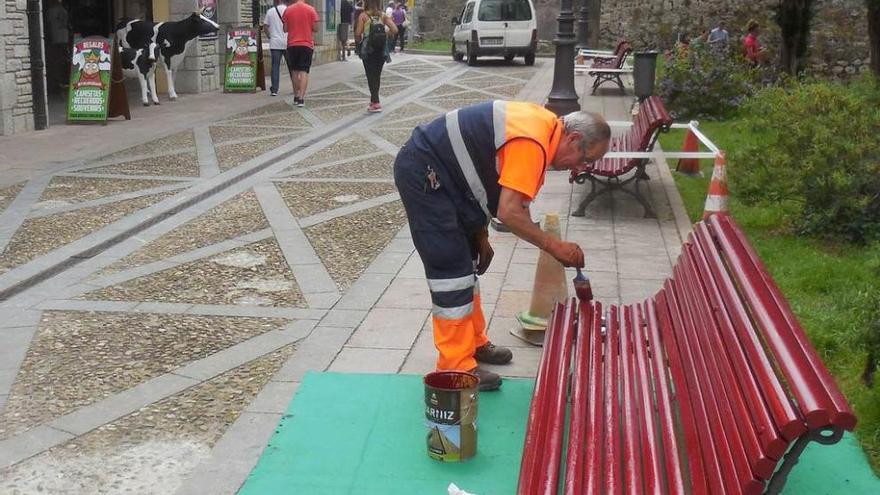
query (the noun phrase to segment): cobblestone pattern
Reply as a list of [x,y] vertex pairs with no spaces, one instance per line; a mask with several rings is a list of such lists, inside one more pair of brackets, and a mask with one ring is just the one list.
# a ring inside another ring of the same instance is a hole
[[48,493],[90,493],[94,494],[135,493],[146,495],[173,493],[193,468],[209,455],[211,448],[295,350],[293,346],[287,346],[185,391],[149,406],[10,468],[0,471],[0,492],[13,494]]

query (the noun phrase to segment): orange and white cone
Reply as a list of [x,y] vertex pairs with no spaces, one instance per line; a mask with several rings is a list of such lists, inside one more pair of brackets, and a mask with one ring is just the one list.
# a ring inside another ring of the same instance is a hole
[[[542,250],[538,257],[529,309],[518,313],[516,317],[522,329],[532,331],[546,331],[549,317],[556,303],[565,301],[568,297],[568,283],[563,265],[548,253]],[[556,238],[561,238],[560,218],[558,213],[549,213],[545,214],[543,230]]]
[[726,169],[726,159],[723,151],[720,151],[716,156],[713,172],[704,209],[703,220],[707,218],[711,215],[717,213],[728,213],[728,208],[729,192],[727,184]]
[[[686,175],[697,176],[702,175],[698,158],[680,158],[676,167],[676,171]],[[697,137],[689,127],[688,129],[683,143],[682,150],[684,152],[695,152],[699,151],[699,146]]]

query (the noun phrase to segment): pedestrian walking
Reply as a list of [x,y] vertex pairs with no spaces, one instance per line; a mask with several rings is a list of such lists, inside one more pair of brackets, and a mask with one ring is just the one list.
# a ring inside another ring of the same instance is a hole
[[371,101],[367,111],[371,113],[381,112],[382,108],[379,98],[380,80],[383,67],[386,61],[387,51],[389,44],[389,37],[393,38],[397,33],[397,29],[391,17],[382,12],[380,0],[366,0],[365,9],[358,18],[355,33],[355,40],[359,55],[362,59],[371,97]]
[[395,40],[392,44],[392,50],[399,42],[400,50],[403,53],[405,46],[405,35],[408,25],[406,6],[401,2],[396,5],[396,6],[392,13],[392,19],[397,29],[397,34]]
[[389,0],[386,6],[385,11],[385,15],[389,16],[390,17],[395,7],[395,3],[393,0]]
[[489,242],[487,228],[490,218],[497,217],[517,236],[543,250],[568,267],[584,267],[584,254],[576,243],[562,241],[541,230],[532,220],[529,205],[542,187],[546,169],[570,170],[601,158],[609,148],[610,128],[601,116],[580,111],[560,117],[540,106],[530,103],[498,100],[461,108],[415,129],[396,157],[394,168],[395,183],[406,211],[414,245],[423,263],[433,304],[432,314],[434,343],[439,353],[436,369],[474,372],[480,379],[480,391],[495,390],[501,386],[501,377],[478,364],[507,364],[514,358],[510,350],[493,344],[486,333],[486,321],[482,312],[478,278],[489,268],[494,252]]
[[287,7],[287,0],[275,0],[275,4],[266,14],[264,24],[264,28],[269,38],[269,42],[271,58],[271,72],[270,95],[277,96],[279,90],[280,78],[280,67],[282,59],[287,60],[286,52],[287,44],[287,37],[284,31],[283,18],[283,14]]
[[342,0],[340,7],[340,22],[337,27],[337,37],[339,44],[339,49],[338,60],[345,61],[347,58],[347,49],[349,33],[352,20],[353,6],[349,0]]
[[314,33],[318,28],[319,17],[315,9],[303,0],[294,0],[285,10],[282,18],[285,32],[287,33],[287,60],[294,92],[294,103],[299,107],[304,107],[304,97],[307,89],[314,48]]

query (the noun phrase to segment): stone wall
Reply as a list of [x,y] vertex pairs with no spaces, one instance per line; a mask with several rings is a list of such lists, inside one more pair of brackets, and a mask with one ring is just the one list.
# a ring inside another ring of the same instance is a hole
[[[698,36],[701,28],[710,26],[718,19],[725,20],[732,37],[738,41],[743,36],[748,20],[754,18],[764,26],[762,41],[774,57],[778,52],[779,30],[774,21],[773,7],[779,0],[603,0],[601,4],[600,44],[602,48],[612,47],[621,36],[632,40],[637,47],[671,48],[680,32],[692,37]],[[865,0],[817,0],[810,42],[809,66],[817,71],[832,74],[853,74],[867,69],[869,54]],[[452,27],[450,20],[461,12],[466,0],[426,0],[419,4],[418,23],[423,39],[451,39]],[[552,40],[556,34],[559,0],[534,0],[537,13],[538,37],[542,40]],[[573,0],[576,16],[582,2],[594,0]]]
[[28,32],[25,0],[4,0],[0,5],[0,54],[4,58],[0,62],[0,136],[32,130],[34,126],[32,108],[31,71],[28,38]]
[[[611,46],[621,37],[632,40],[637,47],[651,47],[666,49],[673,45],[679,32],[691,37],[697,36],[702,28],[713,25],[719,19],[725,21],[732,39],[738,44],[745,33],[745,27],[749,19],[756,19],[762,26],[761,41],[773,57],[778,56],[780,42],[779,29],[774,20],[774,7],[779,0],[661,0],[618,0],[613,2],[606,0],[603,4],[601,19],[601,44]],[[812,24],[808,55],[810,68],[820,73],[832,74],[852,74],[866,69],[869,54],[865,0],[817,0]]]

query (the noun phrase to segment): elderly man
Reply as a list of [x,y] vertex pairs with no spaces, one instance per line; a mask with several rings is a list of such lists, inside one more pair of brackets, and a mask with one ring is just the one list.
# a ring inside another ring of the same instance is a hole
[[512,360],[511,350],[491,344],[486,334],[486,323],[480,307],[478,277],[487,270],[494,254],[488,240],[488,220],[495,215],[516,235],[547,252],[566,266],[583,267],[584,254],[577,244],[556,239],[544,232],[532,222],[529,206],[543,184],[546,169],[566,170],[600,158],[608,151],[611,129],[600,116],[583,112],[571,113],[561,118],[540,106],[521,102],[491,101],[452,111],[428,124],[417,127],[397,156],[394,167],[395,181],[406,210],[414,244],[423,262],[433,303],[433,328],[435,345],[439,352],[437,369],[471,371],[480,378],[480,391],[497,390],[501,385],[501,377],[476,363],[505,364]]

